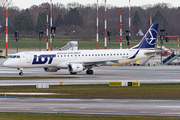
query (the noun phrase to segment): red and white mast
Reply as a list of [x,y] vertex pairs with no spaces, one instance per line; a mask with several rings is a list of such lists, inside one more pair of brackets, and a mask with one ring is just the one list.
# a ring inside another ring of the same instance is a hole
[[179,35],[178,37],[178,52],[179,50]]
[[120,8],[120,49],[122,49],[122,24],[123,26],[122,21],[122,8]]
[[152,24],[152,12],[150,15],[150,28]]
[[106,0],[105,1],[105,49],[107,49],[107,20],[106,22],[107,19],[106,12],[107,14],[106,9]]
[[8,0],[6,0],[6,56],[8,56]]
[[47,10],[47,29],[46,33],[47,37],[46,49],[48,52],[48,7]]
[[129,1],[129,38],[130,36],[129,45],[129,50],[131,47],[131,11],[130,0]]
[[99,34],[98,27],[98,0],[97,1],[97,50],[98,48],[99,36],[99,35],[98,32]]
[[[50,32],[51,32],[52,22],[52,0],[50,0]],[[50,36],[50,49],[52,52],[52,36]],[[52,33],[49,34],[51,35]]]

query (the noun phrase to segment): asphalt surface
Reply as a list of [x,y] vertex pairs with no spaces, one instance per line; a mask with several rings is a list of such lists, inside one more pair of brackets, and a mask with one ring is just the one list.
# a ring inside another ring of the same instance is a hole
[[[69,114],[82,114],[105,115],[131,115],[154,116],[180,116],[180,100],[161,100],[153,99],[149,100],[145,99],[57,99],[35,98],[14,98],[10,97],[4,98],[4,96],[0,96],[0,112],[19,112],[42,113],[46,113]],[[51,85],[56,85],[61,83],[59,82],[63,82],[63,84],[108,84],[109,82],[122,81],[132,81],[136,80],[142,83],[180,83],[180,66],[159,66],[161,65],[153,66],[126,66],[108,67],[104,67],[94,68],[94,75],[86,75],[85,71],[76,75],[70,75],[68,70],[61,70],[57,72],[53,73],[49,73],[45,72],[42,68],[24,69],[24,76],[18,76],[19,71],[15,69],[3,67],[2,65],[5,59],[0,59],[0,77],[49,77],[49,79],[14,80],[0,80],[0,86],[15,85],[35,85],[39,83],[48,83]],[[73,77],[66,79],[62,78],[58,79],[53,79],[53,77]],[[77,76],[79,78],[73,78]]]
[[133,115],[138,116],[136,115],[145,116],[176,116],[180,117],[180,100],[154,100],[132,99],[56,99],[36,98],[0,98],[0,112],[22,112],[41,113],[45,113],[66,114],[73,114],[100,115]]

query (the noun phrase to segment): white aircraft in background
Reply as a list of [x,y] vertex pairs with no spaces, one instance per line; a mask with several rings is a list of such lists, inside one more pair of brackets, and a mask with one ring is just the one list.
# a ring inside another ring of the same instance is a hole
[[26,68],[43,68],[47,72],[56,72],[61,69],[68,69],[71,74],[76,74],[85,70],[87,70],[85,74],[93,74],[93,70],[92,69],[93,67],[108,66],[114,66],[121,65],[132,62],[149,57],[150,57],[156,53],[161,52],[159,51],[155,51],[154,49],[156,41],[158,28],[159,24],[158,23],[154,23],[149,29],[139,44],[130,49],[121,49],[99,50],[88,50],[66,51],[51,51],[29,52],[23,52],[17,53],[10,58],[5,61],[3,65],[7,67],[14,68],[18,68],[16,69],[20,70],[19,75],[23,75],[23,69]]

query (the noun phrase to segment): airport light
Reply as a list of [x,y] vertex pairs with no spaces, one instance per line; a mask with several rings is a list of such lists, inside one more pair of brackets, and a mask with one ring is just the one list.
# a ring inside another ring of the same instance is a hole
[[52,51],[53,49],[53,39],[55,35],[56,29],[56,27],[54,26],[51,27],[51,32],[52,44]]
[[17,54],[18,52],[18,40],[19,34],[17,30],[16,32],[14,32],[17,44]]
[[41,51],[41,41],[43,37],[43,31],[39,31],[39,51]]

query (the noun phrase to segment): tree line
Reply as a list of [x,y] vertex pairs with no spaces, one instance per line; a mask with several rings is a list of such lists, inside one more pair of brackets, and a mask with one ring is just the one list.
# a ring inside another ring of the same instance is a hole
[[[77,3],[70,3],[66,5],[59,3],[55,3],[53,6],[53,26],[56,26],[57,30],[56,34],[61,35],[70,35],[79,36],[80,39],[87,39],[91,38],[95,39],[96,33],[96,19],[97,13],[96,4],[92,4],[84,5]],[[166,3],[159,3],[153,5],[149,4],[142,6],[136,7],[132,7],[131,10],[132,36],[136,35],[140,28],[145,34],[150,25],[150,15],[152,12],[153,23],[160,23],[160,27],[164,28],[170,35],[180,35],[180,26],[179,22],[180,18],[180,7],[174,7],[170,4]],[[43,3],[38,6],[34,5],[29,8],[24,10],[10,4],[8,9],[9,11],[9,33],[12,34],[16,31],[18,31],[22,34],[33,35],[37,35],[39,31],[46,31],[46,8],[50,7],[50,3]],[[112,37],[118,38],[120,29],[119,24],[120,26],[120,10],[117,6],[108,5],[107,10],[107,30],[112,30]],[[104,33],[104,16],[105,18],[104,10],[104,6],[103,4],[99,6],[99,35],[103,37]],[[0,20],[1,30],[1,34],[5,33],[5,20],[6,22],[5,15],[5,6],[3,0],[0,0],[0,14],[1,22]],[[129,19],[129,7],[123,7],[123,31],[124,35],[127,33],[124,31],[128,29]],[[49,19],[50,22],[50,16]]]

